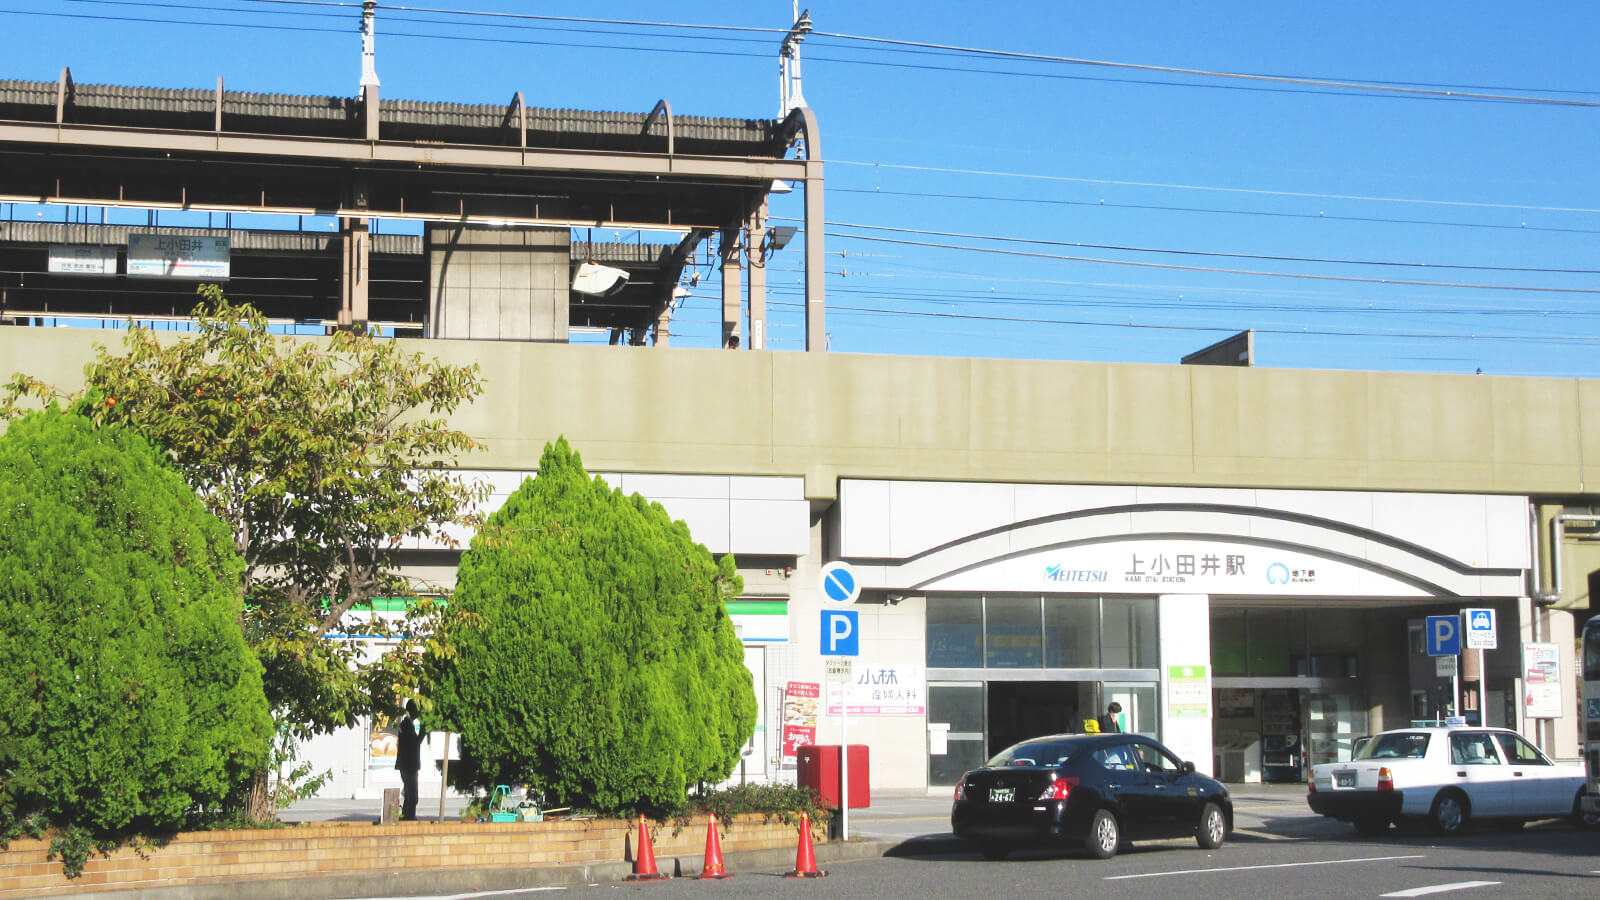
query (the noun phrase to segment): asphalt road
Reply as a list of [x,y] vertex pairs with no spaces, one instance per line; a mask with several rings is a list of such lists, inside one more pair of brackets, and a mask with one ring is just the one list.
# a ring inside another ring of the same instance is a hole
[[1543,898],[1591,898],[1600,896],[1600,833],[1579,831],[1560,822],[1536,823],[1513,833],[1484,826],[1447,840],[1414,829],[1396,830],[1380,840],[1361,838],[1347,825],[1310,814],[1301,795],[1236,796],[1236,833],[1227,845],[1215,851],[1201,851],[1191,839],[1135,845],[1108,861],[1095,861],[1077,852],[1029,852],[996,863],[970,852],[950,853],[948,826],[928,803],[925,816],[908,809],[877,823],[864,811],[851,825],[882,833],[892,818],[897,829],[919,832],[930,852],[919,852],[914,840],[890,857],[833,864],[827,879],[784,880],[781,870],[737,873],[726,881],[673,880],[668,882],[594,885],[549,890],[444,895],[454,898],[508,898],[565,893],[583,897],[633,894],[653,898],[825,896],[829,898],[1021,897],[1218,898],[1346,897]]

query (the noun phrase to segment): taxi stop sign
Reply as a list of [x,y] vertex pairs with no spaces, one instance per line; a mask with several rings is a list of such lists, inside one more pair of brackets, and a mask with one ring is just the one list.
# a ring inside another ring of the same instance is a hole
[[1464,609],[1463,613],[1466,624],[1466,648],[1471,649],[1497,649],[1495,614],[1494,609]]

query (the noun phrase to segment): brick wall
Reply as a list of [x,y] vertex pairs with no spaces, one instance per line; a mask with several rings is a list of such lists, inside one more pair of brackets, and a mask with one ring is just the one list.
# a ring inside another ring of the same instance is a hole
[[[557,867],[632,860],[637,824],[614,819],[535,823],[404,823],[388,826],[354,823],[327,823],[268,829],[184,833],[143,856],[124,846],[107,857],[93,856],[77,879],[65,879],[60,861],[45,860],[49,840],[16,840],[0,856],[0,898],[165,887],[244,880],[442,869]],[[719,823],[723,852],[795,847],[796,829],[755,815]],[[674,826],[650,823],[656,857],[699,856],[705,847],[706,821],[702,817],[674,834]],[[826,840],[822,829],[814,825],[814,841]]]

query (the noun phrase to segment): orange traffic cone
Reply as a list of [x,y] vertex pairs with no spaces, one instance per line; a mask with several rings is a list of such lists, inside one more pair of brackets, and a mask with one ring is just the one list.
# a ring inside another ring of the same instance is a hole
[[656,863],[645,817],[641,814],[639,818],[639,826],[638,837],[634,855],[634,871],[626,880],[654,880],[665,879],[669,877],[658,872]]
[[809,878],[826,877],[827,871],[817,869],[810,829],[809,814],[803,811],[800,826],[800,832],[796,863],[794,870],[787,874],[785,878]]
[[709,818],[703,871],[696,880],[724,879],[733,877],[727,873],[723,862],[718,833],[716,816],[713,812]]

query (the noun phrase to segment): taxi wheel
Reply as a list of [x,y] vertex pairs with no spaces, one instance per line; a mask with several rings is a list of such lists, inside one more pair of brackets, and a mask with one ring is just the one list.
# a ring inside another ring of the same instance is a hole
[[1085,844],[1090,855],[1098,859],[1108,859],[1116,855],[1120,842],[1120,828],[1114,815],[1109,810],[1099,809],[1091,821]]
[[1430,814],[1430,822],[1436,832],[1442,835],[1453,835],[1459,833],[1469,817],[1469,807],[1465,796],[1455,790],[1445,790],[1437,796],[1432,806]]
[[1209,850],[1218,848],[1222,845],[1226,837],[1226,821],[1219,807],[1213,803],[1206,803],[1202,810],[1196,836],[1197,842],[1200,848]]
[[1582,802],[1585,792],[1581,788],[1575,798],[1570,820],[1574,826],[1582,830],[1595,830],[1600,827],[1600,815],[1585,813],[1582,808]]

